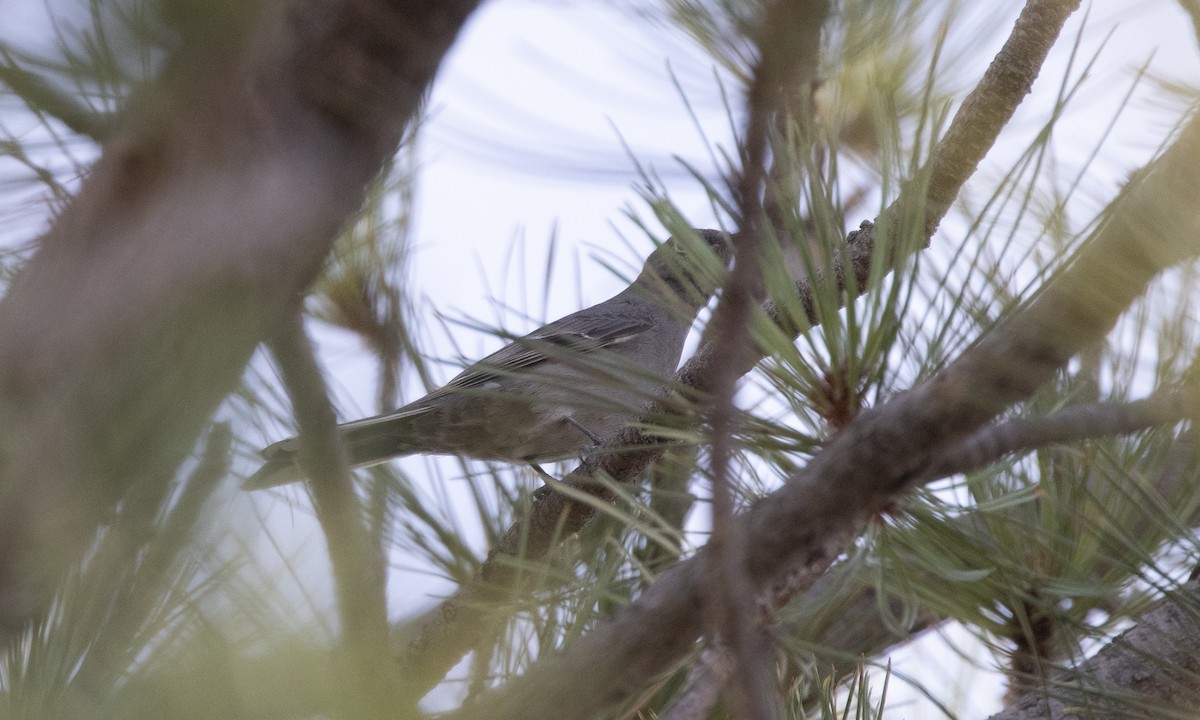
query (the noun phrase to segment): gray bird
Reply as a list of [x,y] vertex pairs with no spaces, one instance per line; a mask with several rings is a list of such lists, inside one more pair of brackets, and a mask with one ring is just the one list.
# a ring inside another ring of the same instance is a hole
[[[444,386],[393,412],[338,425],[353,468],[364,467],[409,454],[450,454],[488,460],[534,463],[568,457],[637,417],[640,407],[663,389],[679,363],[685,339],[700,308],[708,302],[731,256],[729,236],[717,230],[699,230],[696,235],[672,238],[654,251],[633,283],[612,298],[554,321],[511,343],[469,367]],[[261,452],[266,463],[243,483],[245,489],[260,489],[304,479],[297,463],[298,439],[290,438],[270,445]]]

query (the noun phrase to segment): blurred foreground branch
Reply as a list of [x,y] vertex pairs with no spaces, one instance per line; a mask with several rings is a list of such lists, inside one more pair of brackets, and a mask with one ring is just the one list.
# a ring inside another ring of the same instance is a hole
[[770,720],[783,716],[776,689],[775,648],[755,617],[757,613],[756,593],[744,566],[745,538],[733,519],[736,512],[733,465],[736,452],[737,409],[734,400],[743,367],[752,367],[760,361],[751,332],[753,313],[766,295],[762,260],[768,222],[762,196],[769,195],[767,167],[771,128],[783,111],[782,103],[789,89],[808,87],[817,75],[820,39],[828,8],[825,0],[780,0],[767,7],[758,31],[760,59],[747,92],[746,125],[743,133],[740,175],[731,184],[740,232],[735,241],[734,266],[712,316],[705,338],[713,350],[711,376],[700,408],[708,428],[711,483],[711,531],[708,543],[708,588],[703,605],[711,639],[720,641],[729,651],[733,684],[732,705],[736,715],[744,720]]
[[316,514],[327,542],[344,642],[343,651],[349,654],[348,687],[354,688],[345,699],[359,705],[366,717],[384,717],[395,711],[395,701],[388,689],[392,678],[387,655],[387,608],[385,592],[385,567],[382,549],[367,531],[365,514],[353,487],[346,451],[337,434],[335,413],[301,315],[297,312],[269,344],[291,398],[300,429],[301,461],[309,479]]
[[202,33],[166,64],[170,71],[127,108],[73,202],[62,212],[0,304],[0,506],[0,646],[46,610],[59,580],[130,486],[168,482],[220,402],[235,387],[256,345],[290,312],[297,295],[312,282],[344,221],[361,205],[366,187],[392,153],[441,61],[477,0],[430,3],[413,0],[262,0],[240,5],[217,5],[212,17],[217,32]]

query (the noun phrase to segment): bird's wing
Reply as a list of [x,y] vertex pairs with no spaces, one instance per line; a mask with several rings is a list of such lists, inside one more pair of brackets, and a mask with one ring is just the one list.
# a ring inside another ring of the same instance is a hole
[[599,349],[612,347],[628,341],[653,327],[652,319],[646,312],[638,312],[633,308],[622,307],[618,310],[611,308],[604,312],[597,312],[592,308],[566,316],[518,339],[469,367],[431,396],[458,389],[477,387],[502,376],[537,365],[556,355],[549,347],[568,349],[583,354]]

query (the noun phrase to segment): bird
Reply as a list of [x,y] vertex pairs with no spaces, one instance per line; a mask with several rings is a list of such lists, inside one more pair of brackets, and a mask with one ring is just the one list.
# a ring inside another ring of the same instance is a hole
[[[410,454],[441,454],[528,464],[568,458],[616,431],[637,415],[642,405],[662,392],[678,365],[690,327],[717,288],[732,255],[731,236],[719,230],[699,230],[670,238],[655,249],[631,284],[611,298],[547,324],[467,367],[442,387],[391,412],[338,425],[352,468],[366,467]],[[265,463],[242,483],[246,490],[263,489],[305,479],[298,462],[299,438],[293,437],[269,445],[261,453]]]

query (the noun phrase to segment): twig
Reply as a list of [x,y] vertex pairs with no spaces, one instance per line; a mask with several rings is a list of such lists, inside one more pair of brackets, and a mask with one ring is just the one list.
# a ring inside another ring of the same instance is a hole
[[753,310],[765,297],[761,255],[765,216],[763,202],[770,127],[781,111],[779,103],[787,90],[810,81],[817,70],[820,32],[826,15],[825,1],[793,2],[783,0],[768,7],[762,18],[759,41],[760,59],[747,94],[747,124],[743,134],[742,169],[732,192],[738,209],[739,232],[735,246],[735,264],[706,334],[708,343],[714,346],[712,383],[704,411],[709,427],[712,486],[712,516],[707,569],[709,581],[704,603],[711,641],[719,642],[731,652],[735,715],[746,720],[769,720],[782,716],[775,673],[774,648],[759,622],[755,622],[757,594],[744,568],[745,540],[733,519],[735,512],[731,469],[736,421],[734,400],[741,368],[759,361],[749,329]]
[[345,679],[355,679],[358,685],[350,697],[368,717],[383,717],[396,710],[388,689],[391,675],[387,650],[387,619],[384,564],[381,547],[373,543],[365,525],[363,509],[353,487],[346,453],[336,430],[336,417],[319,367],[299,313],[294,313],[283,331],[269,342],[291,400],[300,430],[300,461],[308,477],[317,517],[327,541],[345,644],[355,671]]
[[[1002,50],[958,111],[945,138],[936,147],[923,185],[909,184],[880,218],[895,217],[922,207],[928,232],[939,224],[949,203],[927,203],[926,195],[955,196],[972,168],[976,167],[1002,129],[996,118],[1009,118],[1030,89],[1065,20],[1079,6],[1079,0],[1035,0],[1027,4]],[[494,622],[490,587],[510,585],[515,575],[506,559],[519,554],[528,561],[543,558],[556,539],[577,531],[595,515],[592,507],[552,492],[538,498],[526,519],[514,525],[492,550],[475,578],[417,621],[397,629],[398,654],[416,694],[425,694],[473,645],[473,625]],[[564,480],[565,484],[591,490],[599,501],[611,502],[612,494],[591,478],[607,476],[617,483],[629,482],[663,451],[664,440],[631,425],[607,440]],[[820,322],[813,301],[815,287],[832,285],[843,300],[848,286],[865,293],[874,257],[876,225],[866,222],[848,237],[848,246],[833,263],[833,280],[819,276],[796,284],[798,299],[807,316],[807,325],[796,324],[768,302],[765,309],[777,323],[793,336]],[[714,347],[705,343],[676,375],[676,384],[702,396],[712,385]],[[668,397],[647,409],[640,421],[648,424],[689,425],[696,420]],[[748,372],[762,357],[748,357],[740,373]],[[1005,59],[1018,56],[1022,61],[1009,67]],[[847,271],[854,277],[853,284],[847,283]]]
[[937,455],[921,473],[922,480],[931,480],[959,473],[968,473],[985,467],[1009,454],[1037,449],[1055,444],[1127,434],[1176,423],[1196,417],[1198,408],[1194,392],[1168,391],[1140,400],[1124,403],[1092,403],[1066,407],[1045,417],[1035,418],[1016,418],[981,429]]

